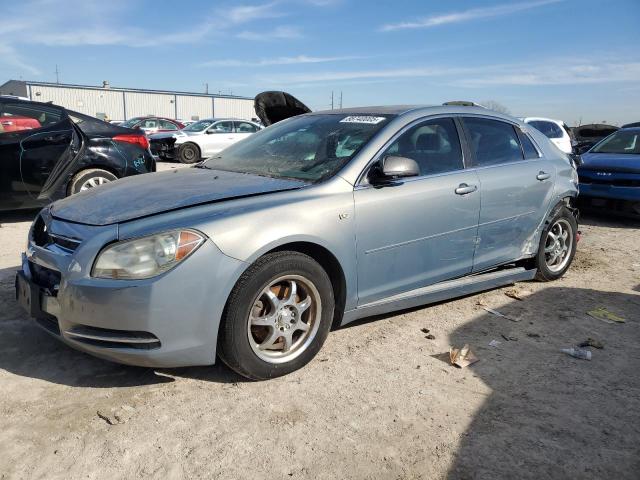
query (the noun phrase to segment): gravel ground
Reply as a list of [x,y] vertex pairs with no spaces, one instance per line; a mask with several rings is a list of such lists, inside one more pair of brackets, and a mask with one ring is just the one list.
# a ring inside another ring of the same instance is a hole
[[[573,266],[563,279],[552,283],[523,282],[515,287],[523,300],[508,297],[509,287],[440,304],[368,320],[332,332],[319,356],[301,371],[269,382],[247,382],[223,366],[160,370],[120,366],[71,350],[36,327],[14,302],[13,281],[33,213],[0,215],[0,466],[0,478],[299,478],[332,479],[388,478],[463,479],[526,478],[637,479],[640,468],[640,289],[639,222],[586,217],[581,224],[583,235]],[[447,364],[449,346],[469,343],[481,361],[460,370]],[[603,341],[604,350],[593,349],[593,361],[577,360],[558,352],[590,337]],[[588,316],[585,312],[600,305],[625,318],[627,323],[608,324]],[[498,317],[482,309],[483,304],[518,321]],[[436,339],[426,339],[422,329],[427,327]],[[494,348],[488,345],[493,339],[502,342]]]

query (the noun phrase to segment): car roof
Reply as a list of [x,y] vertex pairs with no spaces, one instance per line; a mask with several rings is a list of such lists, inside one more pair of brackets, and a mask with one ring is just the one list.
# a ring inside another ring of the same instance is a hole
[[639,132],[640,134],[640,126],[636,126],[632,127],[623,127],[617,131],[623,130],[621,131],[626,131]]
[[442,115],[466,115],[464,114],[489,116],[517,123],[523,123],[515,117],[504,114],[479,106],[451,105],[392,105],[390,106],[378,106],[358,107],[328,110],[314,112],[304,115],[336,114],[337,115],[394,115],[401,116],[406,115],[419,116]]

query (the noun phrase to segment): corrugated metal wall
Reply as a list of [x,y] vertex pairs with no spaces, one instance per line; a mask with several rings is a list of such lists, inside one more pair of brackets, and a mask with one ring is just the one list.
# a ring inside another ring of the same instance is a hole
[[154,115],[185,120],[190,120],[194,117],[204,118],[217,117],[229,117],[247,119],[256,118],[252,100],[248,99],[205,97],[204,96],[149,92],[138,92],[104,89],[77,88],[70,86],[63,86],[31,85],[27,84],[33,101],[50,102],[88,115],[99,117],[106,115],[109,120],[125,120],[137,116]]
[[175,100],[174,95],[166,94],[153,93],[125,92],[126,111],[127,119],[138,116],[155,115],[170,118],[175,118]]
[[246,119],[256,118],[253,100],[225,98],[214,98],[214,116],[219,118],[222,117],[228,117]]
[[[176,95],[177,109],[177,119],[186,120],[198,120],[200,119],[211,118],[213,114],[213,100],[209,97],[203,97],[180,95]],[[193,117],[199,117],[197,118],[191,118]]]
[[106,114],[110,120],[119,120],[124,119],[123,98],[122,92],[103,90],[89,90],[59,87],[38,86],[34,85],[30,87],[31,89],[31,97],[34,101],[45,102],[52,102],[57,105],[92,116],[98,116],[98,114]]

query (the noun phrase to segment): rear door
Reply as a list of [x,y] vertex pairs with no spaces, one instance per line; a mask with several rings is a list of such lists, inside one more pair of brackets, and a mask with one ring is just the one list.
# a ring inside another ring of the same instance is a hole
[[480,206],[480,194],[476,172],[465,170],[463,155],[456,123],[452,118],[443,117],[420,121],[407,128],[385,148],[379,158],[390,154],[414,159],[420,167],[420,176],[403,179],[384,185],[372,185],[365,181],[354,190],[359,305],[363,305],[393,295],[471,273]]
[[249,122],[234,121],[234,143],[248,137],[259,130],[257,126]]
[[552,197],[556,172],[553,163],[542,158],[530,138],[515,124],[491,118],[477,116],[463,118],[465,132],[472,154],[473,168],[480,182],[481,204],[477,242],[472,270],[476,272],[520,259],[524,248],[531,242],[536,229],[546,214]]
[[74,148],[78,141],[78,136],[65,110],[56,106],[24,101],[4,102],[0,103],[0,116],[7,118],[14,116],[30,118],[34,123],[34,128],[30,128],[8,132],[0,131],[0,209],[23,208],[38,205],[42,199],[40,195],[51,173],[58,168],[60,163],[66,163],[76,155]]

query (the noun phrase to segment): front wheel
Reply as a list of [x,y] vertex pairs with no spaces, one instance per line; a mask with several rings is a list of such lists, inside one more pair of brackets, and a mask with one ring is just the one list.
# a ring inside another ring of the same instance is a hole
[[565,207],[561,207],[552,217],[547,223],[546,227],[542,234],[536,259],[537,272],[536,279],[543,281],[551,281],[560,278],[568,269],[575,255],[577,244],[577,223],[576,219],[570,210]]
[[81,171],[74,176],[71,181],[68,188],[68,194],[70,195],[98,187],[98,186],[117,180],[116,176],[110,172],[102,169],[89,169]]
[[192,143],[185,143],[180,146],[178,150],[178,158],[180,162],[187,164],[192,164],[200,161],[201,157],[200,150],[198,146]]
[[334,298],[332,285],[326,271],[309,256],[296,252],[277,252],[263,256],[245,272],[238,281],[228,300],[219,333],[218,352],[223,361],[237,373],[253,380],[262,380],[284,375],[300,368],[306,364],[317,354],[327,337],[334,315]]

